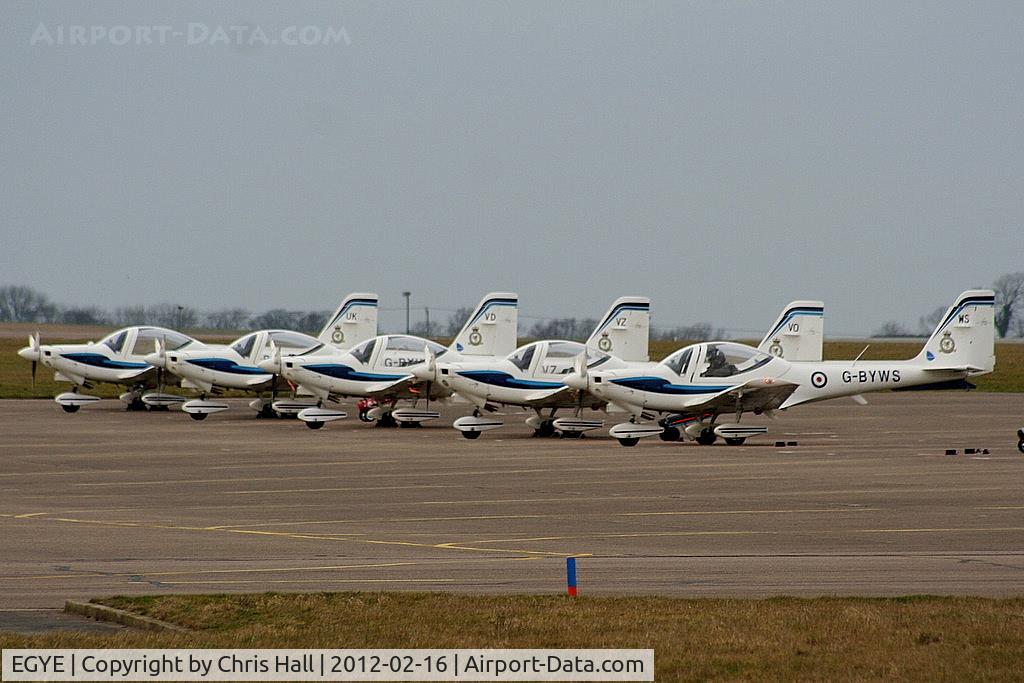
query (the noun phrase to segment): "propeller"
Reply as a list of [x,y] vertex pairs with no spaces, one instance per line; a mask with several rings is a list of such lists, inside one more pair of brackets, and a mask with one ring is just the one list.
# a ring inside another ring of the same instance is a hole
[[575,358],[572,372],[566,375],[562,380],[566,385],[581,392],[585,391],[589,389],[589,377],[587,367],[587,355],[584,350]]
[[436,356],[429,345],[425,345],[425,360],[424,364],[427,372],[427,376],[425,388],[425,393],[426,405],[425,410],[429,410],[430,397],[433,382],[436,378],[437,366]]
[[165,372],[166,340],[165,336],[155,339],[155,352],[161,361],[160,365],[157,369],[157,392],[161,394],[164,392],[165,384]]
[[32,390],[34,393],[38,361],[41,355],[40,334],[37,330],[34,335],[29,335],[29,346],[32,352],[31,371],[31,384]]
[[272,354],[273,364],[275,371],[272,376],[271,387],[271,402],[276,401],[278,386],[278,380],[282,366],[281,361],[281,348],[276,345],[272,339],[269,346]]

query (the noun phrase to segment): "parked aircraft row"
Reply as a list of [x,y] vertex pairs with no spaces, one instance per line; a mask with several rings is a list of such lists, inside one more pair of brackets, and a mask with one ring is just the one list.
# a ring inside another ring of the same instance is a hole
[[[449,346],[413,335],[377,333],[378,296],[369,292],[347,295],[317,337],[286,330],[256,330],[227,345],[206,344],[175,330],[146,326],[124,328],[93,344],[43,345],[37,333],[18,354],[32,363],[33,378],[38,362],[55,371],[55,379],[74,385],[55,399],[67,413],[100,399],[81,392],[103,382],[127,386],[121,398],[130,409],[165,409],[175,404],[197,421],[229,408],[218,396],[229,389],[255,393],[251,406],[260,416],[295,415],[312,429],[347,416],[337,404],[344,398],[360,398],[360,419],[382,426],[415,426],[441,416],[431,405],[460,398],[472,405],[471,413],[456,420],[452,426],[468,439],[504,425],[499,412],[505,406],[529,411],[527,422],[539,436],[573,437],[602,427],[605,421],[584,416],[584,408],[622,414],[625,419],[608,430],[623,446],[633,446],[642,438],[657,435],[666,440],[690,439],[708,445],[720,438],[734,446],[768,429],[741,421],[744,413],[767,414],[816,401],[892,389],[968,386],[965,379],[994,370],[994,296],[991,290],[968,290],[956,299],[915,358],[901,361],[822,361],[824,305],[819,301],[795,301],[785,307],[757,347],[726,341],[701,342],[679,349],[658,363],[649,361],[650,299],[633,295],[615,300],[585,343],[565,340],[538,340],[517,348],[518,295],[498,292],[485,295]],[[199,395],[192,400],[164,390],[172,382]]]

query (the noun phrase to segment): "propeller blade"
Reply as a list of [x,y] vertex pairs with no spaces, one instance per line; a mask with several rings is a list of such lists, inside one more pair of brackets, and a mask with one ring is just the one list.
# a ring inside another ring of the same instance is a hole
[[36,379],[37,367],[37,361],[33,360],[31,364],[31,388],[34,393]]
[[425,363],[429,374],[429,378],[426,382],[425,390],[426,408],[429,411],[429,406],[433,381],[436,377],[437,367],[436,356],[429,345],[425,345]]

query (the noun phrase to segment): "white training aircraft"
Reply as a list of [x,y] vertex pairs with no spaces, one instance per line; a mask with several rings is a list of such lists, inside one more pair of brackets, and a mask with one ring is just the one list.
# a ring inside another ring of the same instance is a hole
[[[32,362],[33,386],[38,362],[55,371],[55,381],[72,383],[73,391],[59,394],[55,399],[65,412],[74,413],[82,406],[99,401],[99,397],[80,393],[81,388],[91,388],[98,383],[113,383],[127,386],[128,390],[120,396],[130,410],[164,408],[185,401],[184,397],[163,392],[163,372],[145,363],[145,357],[159,340],[168,348],[176,350],[203,348],[203,344],[189,336],[170,329],[148,326],[132,326],[115,331],[100,341],[80,344],[41,345],[38,332],[29,337],[29,345],[17,351],[19,356]],[[155,387],[158,391],[146,391]]]
[[[418,366],[434,362],[437,357],[453,358],[466,362],[483,362],[506,354],[516,346],[518,317],[518,295],[513,293],[490,293],[483,298],[449,347],[415,336],[399,334],[377,336],[344,353],[326,353],[316,347],[301,354],[282,358],[278,352],[258,364],[264,371],[277,373],[315,395],[320,401],[318,407],[303,409],[297,416],[311,428],[318,429],[326,422],[344,418],[346,413],[323,405],[346,397],[373,398],[378,404],[365,415],[365,421],[376,421],[379,427],[414,426],[440,416],[438,412],[429,410],[430,400],[444,400],[451,396],[451,390],[443,385],[419,381],[412,371]],[[427,404],[424,409],[396,408],[398,400],[424,400]]]
[[[580,414],[583,408],[600,408],[605,401],[572,390],[560,380],[572,371],[575,358],[586,352],[588,367],[609,366],[617,367],[648,361],[650,301],[647,297],[628,296],[617,299],[597,325],[585,344],[566,340],[541,340],[524,345],[505,357],[495,357],[488,362],[472,361],[468,363],[449,357],[418,366],[412,371],[418,378],[457,393],[475,405],[472,415],[460,418],[452,424],[465,438],[476,439],[483,432],[503,426],[503,422],[493,417],[481,415],[481,411],[495,412],[500,406],[517,406],[532,410],[536,413],[526,420],[538,436],[552,436],[559,432],[566,436],[576,436],[602,425],[601,421],[583,419]],[[574,417],[555,418],[558,409],[575,409]],[[613,349],[617,356],[608,355]]]
[[249,404],[262,417],[295,413],[311,406],[309,402],[277,399],[277,376],[260,368],[258,363],[272,357],[274,353],[287,356],[323,348],[336,352],[360,343],[376,334],[377,328],[378,296],[371,293],[353,293],[344,299],[316,338],[297,332],[285,330],[261,330],[244,335],[229,345],[208,345],[204,348],[172,350],[157,341],[156,350],[144,358],[152,366],[163,368],[181,378],[181,386],[197,391],[201,398],[182,403],[182,410],[196,420],[204,420],[208,414],[227,410],[229,406],[222,401],[208,400],[209,395],[232,389],[259,393],[270,390],[271,396],[269,403],[259,396]]
[[[683,420],[689,420],[682,433],[706,446],[720,436],[730,445],[741,445],[747,437],[766,433],[767,428],[740,424],[742,413],[767,414],[805,403],[881,390],[964,384],[965,378],[991,372],[994,367],[993,291],[987,289],[962,292],[916,357],[905,361],[859,361],[793,362],[742,344],[727,342],[708,342],[684,347],[641,374],[631,369],[589,369],[581,356],[576,362],[574,372],[564,380],[576,388],[587,391],[632,414],[631,421],[613,426],[608,433],[625,446],[634,446],[639,439],[667,431],[662,425],[644,424],[640,421],[656,413],[672,413],[672,429]],[[735,414],[735,423],[717,424],[719,416]]]
[[[585,391],[575,390],[563,381],[573,370],[575,359],[585,353],[587,370],[628,369],[635,373],[653,365],[649,360],[650,299],[645,297],[627,296],[615,300],[585,344],[564,340],[542,340],[525,345],[506,358],[484,365],[468,365],[447,360],[420,366],[413,370],[417,377],[450,388],[474,404],[473,415],[457,419],[453,425],[465,438],[476,439],[482,432],[503,426],[503,422],[495,417],[481,415],[481,411],[495,412],[499,406],[516,406],[535,412],[525,421],[541,437],[557,435],[572,438],[602,426],[604,421],[583,418],[582,409],[603,409],[608,405],[605,399]],[[821,358],[823,307],[821,302],[800,301],[788,304],[761,343],[764,350],[801,361]],[[559,409],[572,409],[572,417],[555,418]]]

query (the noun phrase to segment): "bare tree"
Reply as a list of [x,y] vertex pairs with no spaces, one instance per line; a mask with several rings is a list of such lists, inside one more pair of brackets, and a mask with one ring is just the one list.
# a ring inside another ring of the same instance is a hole
[[62,310],[59,314],[60,321],[66,324],[93,325],[105,325],[110,323],[110,317],[107,312],[95,306],[89,307],[73,307]]
[[706,341],[714,339],[724,339],[726,334],[724,329],[716,329],[707,321],[671,328],[652,328],[651,335],[654,339],[677,341]]
[[1024,272],[1017,272],[1003,275],[994,282],[993,287],[995,294],[995,324],[996,330],[1000,337],[1005,337],[1014,316],[1024,316],[1020,309],[1024,306]]
[[250,326],[254,329],[276,329],[295,330],[303,313],[288,311],[284,309],[273,309],[253,318],[250,322]]
[[297,320],[296,327],[292,329],[314,335],[319,333],[325,324],[330,313],[329,311],[314,311],[301,314]]
[[140,325],[146,323],[146,310],[144,306],[140,305],[134,305],[130,306],[125,306],[116,308],[113,313],[113,321],[115,325],[122,326]]
[[10,285],[8,286],[0,287],[0,320],[14,322],[51,322],[56,317],[57,307],[49,301],[45,295],[29,287]]
[[896,321],[887,321],[871,336],[876,337],[885,338],[902,337],[907,337],[914,336],[902,324]]
[[448,317],[446,326],[442,329],[444,333],[440,336],[454,337],[462,328],[474,311],[472,307],[460,307]]
[[245,328],[251,316],[250,312],[242,308],[233,308],[229,309],[224,309],[206,314],[204,325],[212,329],[225,330],[241,330]]
[[573,318],[555,318],[539,321],[532,326],[528,336],[538,339],[566,339],[585,340],[590,335],[597,324],[596,319],[590,318],[581,319]]
[[940,306],[927,315],[923,316],[919,320],[919,330],[922,335],[926,335],[931,334],[938,325],[948,308]]

